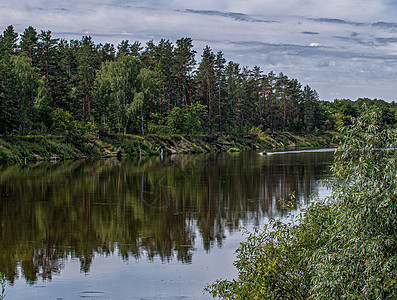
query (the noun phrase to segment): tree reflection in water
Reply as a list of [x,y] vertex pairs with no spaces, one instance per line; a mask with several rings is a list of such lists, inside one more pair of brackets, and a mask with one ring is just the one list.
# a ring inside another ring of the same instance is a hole
[[316,187],[316,181],[324,176],[332,159],[332,152],[261,156],[253,152],[243,152],[238,154],[222,153],[190,156],[180,155],[167,158],[162,161],[158,158],[139,161],[95,160],[60,163],[46,163],[24,167],[14,166],[0,171],[0,221],[1,226],[0,257],[0,270],[12,284],[18,276],[23,276],[28,283],[35,283],[39,278],[51,280],[53,273],[60,273],[67,259],[79,259],[82,272],[88,272],[95,255],[108,255],[116,253],[125,260],[145,258],[151,260],[158,256],[164,263],[174,258],[183,263],[191,263],[196,239],[202,239],[205,252],[215,245],[221,248],[227,232],[239,231],[239,226],[260,225],[266,216],[282,216],[284,212],[277,199],[286,197],[295,190],[298,200],[306,199]]

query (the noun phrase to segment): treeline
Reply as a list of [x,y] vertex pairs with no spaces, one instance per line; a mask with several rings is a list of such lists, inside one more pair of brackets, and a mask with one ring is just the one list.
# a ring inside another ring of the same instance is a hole
[[396,123],[397,105],[380,100],[359,99],[359,101],[339,100],[332,102],[320,101],[318,93],[308,86],[303,87],[296,79],[291,79],[282,73],[278,74],[272,72],[265,74],[257,65],[250,69],[232,61],[227,62],[222,51],[215,53],[207,45],[203,51],[200,62],[196,62],[196,55],[191,38],[180,38],[175,44],[162,38],[157,44],[150,40],[144,48],[140,42],[124,40],[116,46],[108,43],[96,45],[90,36],[83,36],[81,40],[67,40],[52,37],[51,31],[38,32],[30,25],[20,36],[11,25],[5,29],[0,37],[0,134],[9,135],[43,134],[57,132],[82,134],[96,128],[110,133],[153,134],[192,134],[220,132],[232,133],[289,131],[300,133],[333,130],[349,121],[347,116],[356,116],[362,102],[380,105],[384,116],[384,122],[391,125]]

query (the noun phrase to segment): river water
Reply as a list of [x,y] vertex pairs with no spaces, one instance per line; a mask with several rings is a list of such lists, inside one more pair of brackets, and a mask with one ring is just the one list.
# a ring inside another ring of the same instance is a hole
[[321,199],[330,193],[318,182],[329,177],[329,168],[333,159],[333,151],[314,151],[282,152],[262,156],[255,152],[248,151],[234,154],[222,153],[199,155],[184,155],[135,161],[95,160],[7,167],[0,170],[0,270],[7,278],[7,300],[18,299],[212,299],[202,291],[206,284],[220,278],[229,279],[236,277],[237,272],[233,265],[235,251],[244,239],[241,228],[261,227],[272,217],[285,217],[286,213],[277,199],[286,198],[293,192],[302,205],[306,205],[310,194],[317,190]]

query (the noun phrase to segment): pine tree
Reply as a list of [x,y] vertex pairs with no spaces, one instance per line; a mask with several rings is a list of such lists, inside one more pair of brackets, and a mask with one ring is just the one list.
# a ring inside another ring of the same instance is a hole
[[80,104],[81,108],[80,117],[81,120],[91,122],[91,104],[90,102],[92,85],[95,78],[95,72],[100,68],[100,63],[98,53],[98,46],[95,45],[90,36],[84,36],[80,42],[76,54],[77,67],[76,82],[78,83],[76,87],[77,88],[76,99]]
[[21,40],[19,46],[21,54],[28,57],[32,60],[36,58],[38,45],[38,36],[36,30],[31,26],[27,27],[24,32],[21,36]]
[[193,85],[192,71],[196,65],[195,56],[196,51],[193,48],[192,39],[188,38],[183,38],[178,40],[177,39],[175,50],[174,48],[173,77],[174,75],[173,86],[174,94],[176,94],[176,104],[182,105],[186,105],[192,103],[193,99],[192,91]]
[[319,125],[318,122],[319,113],[318,110],[319,109],[318,104],[319,97],[317,92],[314,90],[312,90],[308,85],[304,87],[303,92],[303,104],[304,118],[305,122],[304,123],[305,126],[307,131],[310,132],[314,130]]
[[14,31],[13,25],[9,25],[3,32],[3,33],[0,37],[0,53],[1,57],[3,57],[15,54],[17,47],[18,34]]
[[16,115],[16,109],[17,105],[13,96],[15,92],[15,88],[13,80],[13,75],[12,68],[11,57],[15,55],[15,52],[17,48],[17,44],[18,34],[14,30],[13,26],[11,25],[5,29],[0,37],[0,95],[2,110],[1,118],[2,128],[2,132],[4,136],[15,127]]
[[215,64],[215,74],[217,82],[217,95],[218,105],[219,127],[219,132],[222,132],[222,104],[224,96],[225,91],[225,68],[226,60],[222,51],[218,51],[216,55]]
[[273,136],[274,130],[274,110],[275,90],[276,78],[275,73],[271,72],[266,76],[264,77],[264,81],[263,85],[264,89],[264,97],[265,105],[269,107],[270,113],[270,127],[271,133]]
[[[198,95],[199,99],[208,109],[208,113],[209,121],[211,121],[213,116],[214,106],[214,101],[216,93],[216,87],[215,64],[215,55],[207,44],[203,51],[202,58],[198,68],[196,79],[198,86]],[[211,130],[210,126],[208,129]]]

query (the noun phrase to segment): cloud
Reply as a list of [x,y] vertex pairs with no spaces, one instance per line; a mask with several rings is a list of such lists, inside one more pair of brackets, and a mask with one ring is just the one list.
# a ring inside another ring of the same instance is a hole
[[382,44],[384,44],[397,43],[397,38],[393,37],[394,38],[377,38],[376,41]]
[[373,23],[372,26],[375,27],[391,29],[397,29],[397,23],[389,22],[375,22],[377,23]]
[[270,23],[275,21],[266,20],[252,17],[246,14],[240,13],[229,12],[225,12],[210,10],[198,10],[186,9],[185,12],[189,13],[200,14],[210,16],[218,16],[223,17],[230,18],[237,21],[255,22],[259,22]]
[[[230,11],[238,11],[250,14],[267,14],[283,16],[284,15],[295,15],[310,16],[330,18],[353,18],[351,19],[362,18],[371,19],[378,16],[385,11],[386,6],[382,1],[374,0],[336,0],[332,1],[320,0],[308,0],[304,1],[294,0],[287,0],[283,1],[273,0],[252,0],[244,1],[232,0],[227,2],[227,9]],[[220,1],[221,5],[226,1]],[[192,2],[188,0],[187,3]]]

